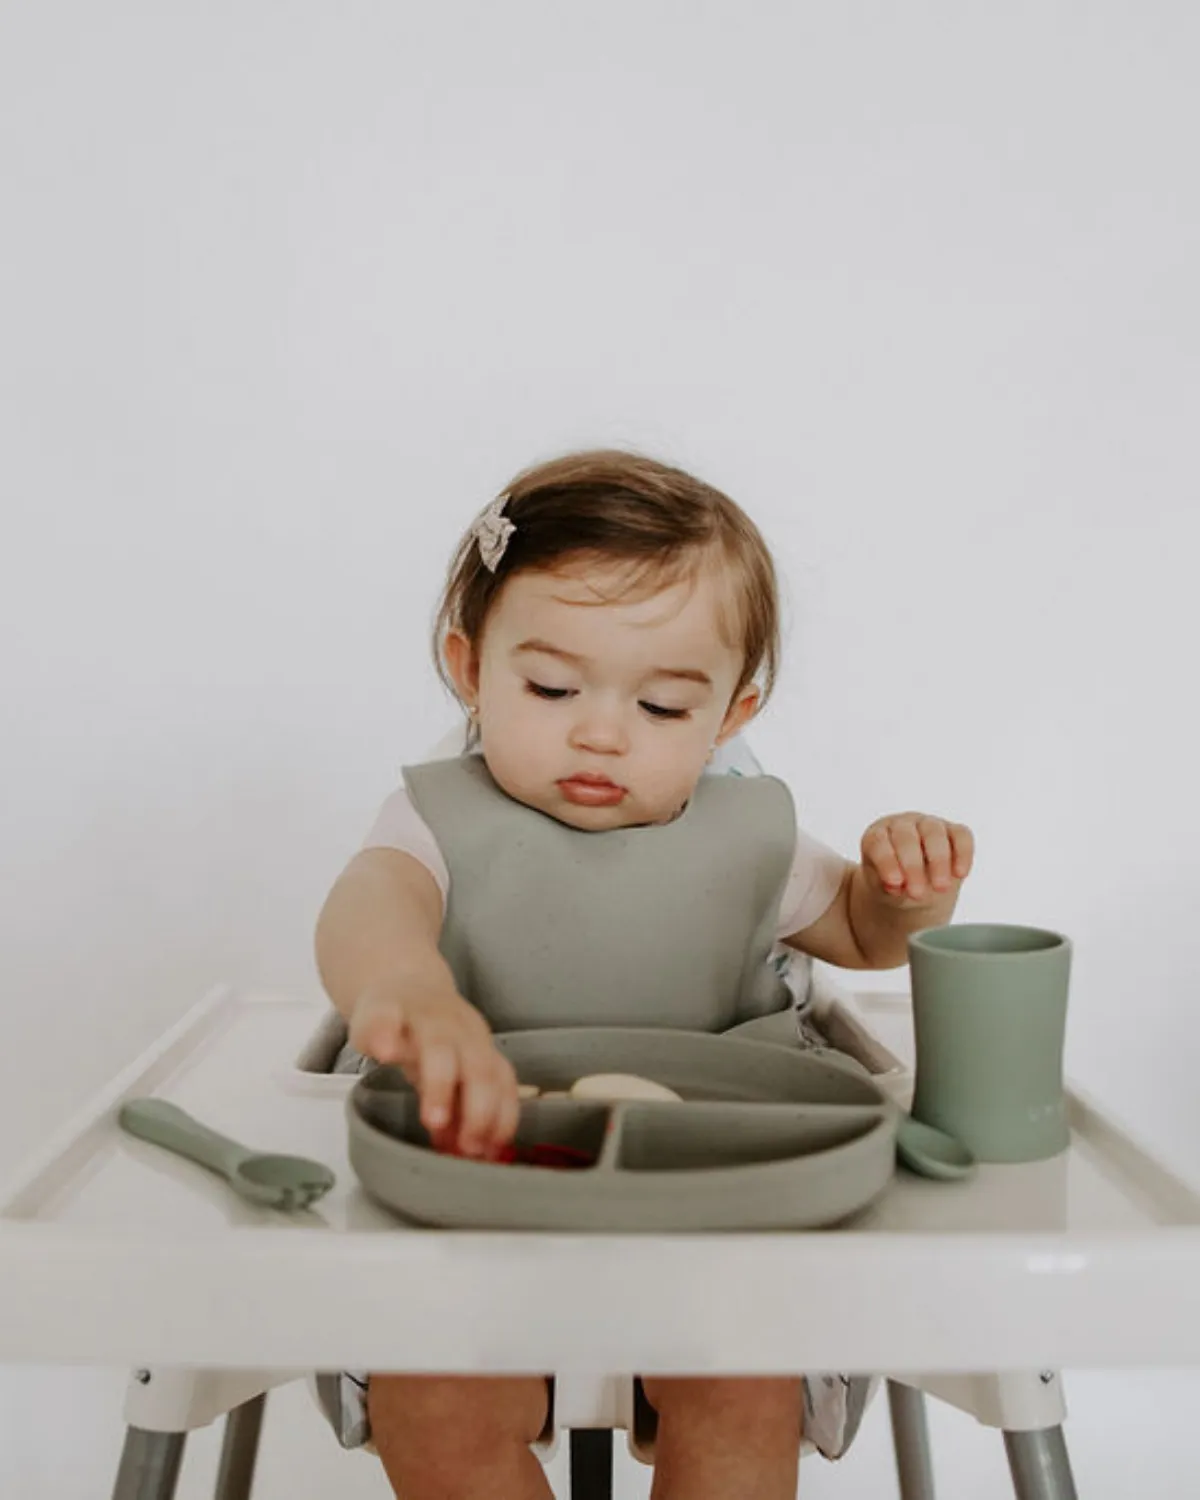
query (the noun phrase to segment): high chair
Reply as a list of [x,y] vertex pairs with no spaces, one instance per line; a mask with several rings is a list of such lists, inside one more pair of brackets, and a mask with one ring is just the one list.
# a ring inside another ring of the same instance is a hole
[[[316,1402],[315,1377],[292,1370],[216,1370],[147,1368],[135,1371],[128,1386],[124,1412],[127,1434],[112,1500],[172,1500],[188,1431],[227,1418],[214,1500],[249,1500],[267,1391],[297,1379],[306,1379]],[[886,1382],[901,1500],[933,1500],[934,1492],[924,1401],[926,1392],[1003,1431],[1017,1500],[1074,1500],[1075,1492],[1061,1427],[1065,1414],[1061,1379],[1049,1370],[975,1375],[896,1375]],[[572,1373],[557,1376],[552,1433],[532,1449],[546,1463],[557,1453],[560,1431],[569,1433],[570,1500],[611,1500],[614,1433],[624,1431],[630,1453],[643,1464],[653,1462],[653,1413],[636,1401],[634,1380],[629,1375]],[[817,975],[813,984],[815,1016],[830,1039],[871,1066],[877,1080],[896,1089],[908,1072],[901,1062],[873,1035],[827,979]],[[297,1071],[310,1074],[313,1087],[325,1081],[344,1091],[353,1078],[322,1078],[344,1037],[344,1024],[331,1010],[323,1014],[295,1060]],[[807,1441],[801,1453],[814,1451]]]

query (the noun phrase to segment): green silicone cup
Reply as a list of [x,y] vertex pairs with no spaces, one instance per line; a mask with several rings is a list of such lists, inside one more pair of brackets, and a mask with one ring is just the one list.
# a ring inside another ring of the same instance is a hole
[[916,1058],[913,1117],[953,1135],[981,1162],[1016,1163],[1049,1158],[1066,1149],[1069,1139],[1063,1079],[1063,1056],[1072,944],[1061,934],[1040,928],[1001,924],[960,924],[926,930],[908,937]]

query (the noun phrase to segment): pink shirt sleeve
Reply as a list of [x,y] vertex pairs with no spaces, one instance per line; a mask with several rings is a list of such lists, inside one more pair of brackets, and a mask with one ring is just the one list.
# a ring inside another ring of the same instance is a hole
[[438,886],[445,904],[449,889],[449,874],[444,859],[431,830],[417,812],[404,786],[400,785],[384,801],[363,843],[362,848],[385,847],[407,853],[428,869]]
[[[826,912],[836,895],[849,862],[830,847],[798,828],[793,865],[781,902],[777,933],[779,940],[806,928]],[[446,902],[449,889],[449,872],[433,834],[412,803],[402,784],[385,799],[361,847],[388,847],[407,853],[429,870]]]
[[777,939],[781,940],[809,926],[824,914],[833,902],[850,862],[816,838],[797,828],[793,865],[781,902]]

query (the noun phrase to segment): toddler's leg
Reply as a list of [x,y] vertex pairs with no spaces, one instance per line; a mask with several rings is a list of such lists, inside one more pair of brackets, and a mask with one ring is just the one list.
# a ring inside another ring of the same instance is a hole
[[802,1431],[802,1388],[799,1378],[689,1378],[643,1377],[645,1396],[659,1414],[652,1500],[793,1500],[797,1492],[799,1453]]
[[368,1409],[372,1438],[394,1491],[407,1500],[553,1500],[541,1466],[529,1446],[543,1432],[548,1408],[547,1382],[535,1377],[505,1378],[371,1374],[368,1390]]

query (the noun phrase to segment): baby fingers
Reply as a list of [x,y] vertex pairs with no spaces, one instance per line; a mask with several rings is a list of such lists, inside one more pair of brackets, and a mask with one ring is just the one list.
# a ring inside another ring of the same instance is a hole
[[518,1128],[519,1100],[516,1076],[509,1062],[495,1049],[488,1035],[461,1034],[426,1037],[421,1048],[418,1087],[421,1098],[421,1118],[436,1147],[471,1156],[488,1157],[510,1141]]
[[960,880],[966,878],[973,865],[975,846],[974,837],[970,828],[965,825],[948,822],[947,827],[953,851],[952,867],[955,878]]
[[894,815],[875,821],[863,836],[862,849],[864,862],[871,866],[886,889],[893,894],[903,892],[912,899],[923,899],[932,890],[943,893],[969,872],[973,858],[973,839],[969,829],[934,816],[914,812]]
[[519,1099],[516,1076],[510,1064],[489,1043],[465,1059],[460,1092],[460,1125],[458,1149],[469,1156],[489,1156],[511,1141],[516,1132],[519,1115]]

